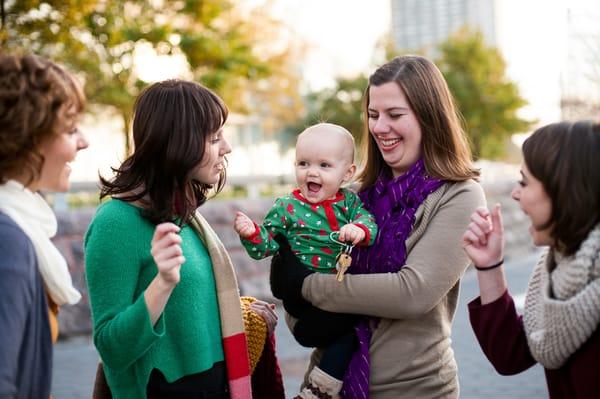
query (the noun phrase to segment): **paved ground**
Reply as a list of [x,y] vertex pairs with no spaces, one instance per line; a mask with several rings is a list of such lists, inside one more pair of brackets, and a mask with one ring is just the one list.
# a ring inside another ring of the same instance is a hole
[[[481,350],[472,331],[468,318],[467,303],[478,296],[478,287],[475,270],[469,270],[463,279],[458,307],[453,328],[453,345],[458,366],[462,399],[494,399],[507,398],[516,399],[520,398],[535,399],[548,397],[543,370],[541,366],[537,365],[523,373],[515,376],[500,376],[493,368]],[[509,290],[515,299],[518,307],[522,305],[527,283],[538,256],[534,255],[524,258],[520,261],[509,262],[506,266],[507,278],[509,286]],[[522,313],[522,308],[518,311]]]
[[[461,390],[461,398],[472,399],[526,398],[531,399],[548,397],[542,368],[537,366],[517,376],[506,377],[498,375],[487,361],[477,343],[469,325],[466,307],[467,302],[476,296],[478,291],[476,277],[474,271],[468,271],[463,280],[460,301],[453,329],[453,345],[459,367]],[[98,357],[89,337],[79,337],[57,343],[55,351],[55,362],[53,384],[53,395],[55,399],[90,399]],[[277,348],[286,387],[287,396],[291,397],[296,393],[305,369],[309,352],[295,343],[287,330],[282,319],[277,328]],[[520,261],[512,262],[507,265],[507,274],[511,291],[516,298],[522,298],[532,267],[535,262],[535,257],[528,257]]]

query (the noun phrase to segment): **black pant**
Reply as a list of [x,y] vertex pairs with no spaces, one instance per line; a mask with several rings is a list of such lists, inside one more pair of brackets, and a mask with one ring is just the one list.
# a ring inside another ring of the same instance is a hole
[[350,332],[340,337],[334,342],[326,347],[323,348],[323,354],[319,366],[324,372],[337,379],[342,380],[346,372],[351,359],[358,346],[358,341],[354,332]]
[[147,387],[147,399],[167,399],[171,398],[186,399],[230,399],[226,369],[224,362],[216,362],[212,368],[203,372],[185,376],[171,383],[167,382],[164,376],[159,370],[155,369],[151,372],[150,378]]

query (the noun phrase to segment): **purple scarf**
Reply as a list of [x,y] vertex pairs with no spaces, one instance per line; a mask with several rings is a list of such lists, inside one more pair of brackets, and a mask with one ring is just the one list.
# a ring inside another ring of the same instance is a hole
[[[405,242],[411,233],[415,218],[415,213],[426,197],[440,187],[445,182],[428,176],[425,171],[423,160],[419,160],[405,173],[393,179],[380,174],[374,185],[358,194],[365,206],[374,216],[379,229],[375,243],[368,247],[355,247],[352,253],[353,262],[348,272],[355,274],[380,273],[397,272],[404,266],[407,255]],[[359,347],[353,355],[343,381],[342,397],[346,399],[367,399],[369,395],[369,384],[370,366],[369,349],[372,333],[371,326],[376,327],[380,318],[365,317],[355,326]]]

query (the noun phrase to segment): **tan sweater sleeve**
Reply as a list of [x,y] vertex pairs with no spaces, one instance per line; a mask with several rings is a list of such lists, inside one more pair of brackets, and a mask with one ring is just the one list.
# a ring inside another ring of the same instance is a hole
[[471,213],[479,206],[485,205],[485,197],[480,185],[473,181],[453,185],[441,198],[437,208],[431,216],[423,234],[409,253],[405,265],[399,272],[391,273],[352,275],[347,274],[342,282],[337,282],[334,275],[314,274],[305,279],[302,291],[303,296],[314,305],[327,311],[353,313],[385,318],[404,319],[418,317],[434,308],[463,275],[469,261],[461,246],[461,238],[470,220]]

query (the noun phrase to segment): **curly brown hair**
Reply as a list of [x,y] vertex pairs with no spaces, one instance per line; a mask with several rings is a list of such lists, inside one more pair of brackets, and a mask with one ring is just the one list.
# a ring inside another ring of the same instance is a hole
[[26,173],[28,184],[39,177],[44,160],[38,149],[41,143],[58,133],[59,127],[65,125],[65,119],[72,118],[69,112],[74,108],[77,116],[83,111],[85,104],[85,97],[81,86],[74,76],[53,62],[34,55],[18,55],[0,54],[0,185],[16,174]]

